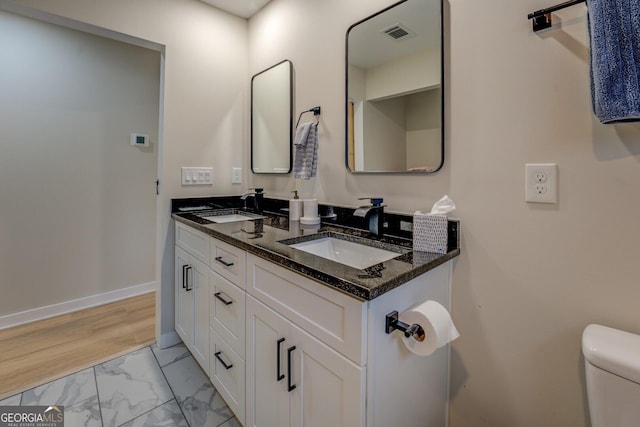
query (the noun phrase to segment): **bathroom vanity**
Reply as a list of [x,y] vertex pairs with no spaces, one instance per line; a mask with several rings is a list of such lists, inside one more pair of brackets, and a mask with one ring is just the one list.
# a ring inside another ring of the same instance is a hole
[[195,213],[175,213],[175,312],[176,330],[243,426],[389,427],[445,426],[447,422],[449,345],[423,358],[408,351],[402,341],[406,338],[399,332],[385,333],[385,316],[396,309],[400,313],[425,300],[433,300],[450,309],[451,260],[460,253],[457,245],[444,254],[414,253],[410,247],[399,248],[384,241],[371,244],[392,247],[399,252],[397,257],[360,269],[291,247],[292,242],[313,240],[320,233],[331,233],[335,236],[354,235],[357,231],[324,225],[318,229],[306,230],[281,218],[270,217],[240,221],[214,223]]

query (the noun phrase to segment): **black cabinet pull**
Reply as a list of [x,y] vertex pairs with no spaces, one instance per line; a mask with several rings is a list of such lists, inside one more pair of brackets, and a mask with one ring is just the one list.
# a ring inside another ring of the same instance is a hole
[[233,364],[228,364],[220,357],[221,351],[219,351],[214,354],[214,355],[218,361],[222,364],[225,369],[228,370],[232,368],[233,366]]
[[[191,287],[190,289],[189,285],[192,284],[192,280],[189,280],[189,273],[192,269],[193,268],[189,265],[187,265],[186,268],[186,291],[188,292],[192,290],[193,288]],[[191,277],[193,275],[192,273]]]
[[281,355],[280,357],[281,351],[281,345],[285,340],[285,338],[280,338],[277,342],[277,378],[276,378],[278,382],[285,378],[285,374],[281,374],[280,368],[281,364]]
[[182,267],[182,288],[185,289],[186,287],[186,270],[188,266],[188,264],[184,264]]
[[215,258],[216,261],[222,264],[227,267],[233,266],[235,264],[232,262],[227,262],[223,260],[221,256],[219,256]]
[[232,304],[234,302],[231,300],[226,300],[221,296],[221,292],[217,292],[213,294],[215,295],[214,296],[223,303],[227,306]]
[[288,392],[289,392],[293,391],[296,387],[296,385],[291,383],[292,377],[291,370],[292,366],[292,354],[293,352],[296,348],[296,346],[293,346],[287,349],[287,358],[288,380]]

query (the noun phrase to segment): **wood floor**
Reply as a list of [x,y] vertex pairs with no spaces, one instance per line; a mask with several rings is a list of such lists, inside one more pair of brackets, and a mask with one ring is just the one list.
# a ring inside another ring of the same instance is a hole
[[148,345],[155,341],[155,293],[153,292],[116,302],[2,330],[0,330],[0,400],[26,390]]

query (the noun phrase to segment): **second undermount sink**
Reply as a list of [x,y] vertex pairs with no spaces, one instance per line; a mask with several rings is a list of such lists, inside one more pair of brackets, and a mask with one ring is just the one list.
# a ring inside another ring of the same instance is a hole
[[359,239],[341,235],[336,233],[320,233],[304,241],[297,242],[297,239],[290,239],[281,242],[292,248],[359,269],[363,269],[399,256],[406,251],[399,247],[397,252],[373,246],[364,239]]
[[200,217],[206,220],[216,223],[224,223],[242,221],[260,219],[264,218],[264,216],[259,215],[246,212],[240,212],[234,209],[235,210],[227,210],[219,212],[211,211],[207,213],[202,213],[198,215]]
[[207,220],[217,223],[223,223],[249,220],[254,218],[239,214],[229,214],[227,215],[220,215],[201,217]]

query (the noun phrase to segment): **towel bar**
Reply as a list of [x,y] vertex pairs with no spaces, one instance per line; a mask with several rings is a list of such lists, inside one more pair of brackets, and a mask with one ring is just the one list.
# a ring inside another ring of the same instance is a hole
[[533,19],[533,31],[535,32],[551,27],[552,24],[551,19],[551,13],[571,6],[586,2],[586,0],[572,0],[560,4],[536,11],[528,14],[528,19]]
[[318,116],[321,114],[321,108],[319,105],[308,110],[302,111],[299,116],[296,125],[296,129],[298,126],[301,118],[303,114],[309,112],[313,112],[313,113],[316,118],[316,126],[319,122]]

